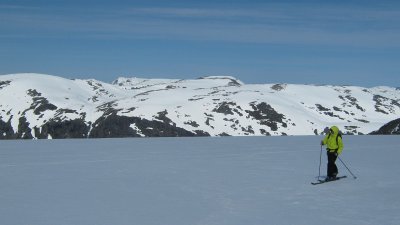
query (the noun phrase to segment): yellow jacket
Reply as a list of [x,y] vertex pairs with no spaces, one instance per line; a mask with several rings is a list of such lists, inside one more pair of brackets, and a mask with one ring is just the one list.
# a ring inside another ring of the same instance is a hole
[[327,151],[332,152],[336,152],[340,155],[343,149],[343,144],[342,139],[340,134],[339,136],[339,131],[338,127],[334,126],[333,125],[330,129],[330,133],[328,133],[322,141],[322,145],[327,145]]

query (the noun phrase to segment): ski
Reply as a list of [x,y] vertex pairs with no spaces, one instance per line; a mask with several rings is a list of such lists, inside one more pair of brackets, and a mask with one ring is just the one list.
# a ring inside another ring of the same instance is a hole
[[348,176],[342,176],[338,177],[334,178],[336,179],[328,180],[318,180],[318,182],[311,182],[312,185],[322,184],[325,183],[339,180],[343,178],[345,178]]

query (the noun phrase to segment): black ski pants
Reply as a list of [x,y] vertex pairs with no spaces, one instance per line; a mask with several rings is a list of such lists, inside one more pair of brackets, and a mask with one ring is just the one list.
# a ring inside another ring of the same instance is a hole
[[337,175],[338,173],[338,169],[335,163],[335,162],[337,158],[337,153],[333,153],[328,151],[327,154],[328,159],[327,172],[327,176],[329,177],[333,177]]

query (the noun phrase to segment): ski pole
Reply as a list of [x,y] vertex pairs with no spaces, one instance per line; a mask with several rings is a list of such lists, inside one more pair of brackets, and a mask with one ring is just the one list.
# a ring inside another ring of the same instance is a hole
[[342,160],[338,155],[338,157],[339,159],[346,168],[350,173],[353,177],[355,180],[357,178],[350,170]]
[[322,144],[321,147],[320,155],[319,168],[319,174],[318,179],[320,179],[320,175],[321,171],[320,173],[321,169],[321,165],[322,151]]

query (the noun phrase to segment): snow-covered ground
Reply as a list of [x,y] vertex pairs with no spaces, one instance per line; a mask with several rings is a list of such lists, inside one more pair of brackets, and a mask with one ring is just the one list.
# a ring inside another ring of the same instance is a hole
[[[133,225],[263,225],[267,224],[280,225],[396,225],[400,224],[400,150],[400,138],[396,136],[344,136],[345,148],[341,158],[358,178],[353,179],[341,162],[337,162],[341,175],[348,175],[347,179],[315,186],[310,184],[318,175],[321,136],[297,136],[293,137],[241,137],[175,138],[105,139],[13,141],[0,141],[0,223],[7,225],[80,225]],[[324,153],[321,171],[325,175],[326,158]]]

